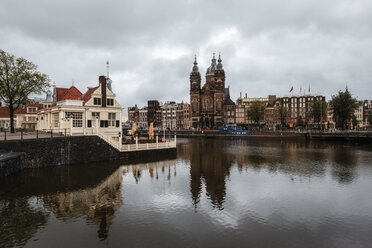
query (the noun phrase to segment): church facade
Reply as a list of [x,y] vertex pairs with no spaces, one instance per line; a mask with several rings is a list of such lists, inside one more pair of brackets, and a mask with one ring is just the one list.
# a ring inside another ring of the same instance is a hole
[[201,87],[201,75],[198,68],[196,59],[195,57],[194,65],[190,74],[190,97],[191,127],[198,129],[202,129],[209,128],[213,129],[224,126],[224,106],[226,101],[230,100],[229,95],[229,89],[225,87],[225,74],[222,63],[221,57],[220,55],[217,62],[214,53],[210,67],[209,66],[206,72],[206,83]]

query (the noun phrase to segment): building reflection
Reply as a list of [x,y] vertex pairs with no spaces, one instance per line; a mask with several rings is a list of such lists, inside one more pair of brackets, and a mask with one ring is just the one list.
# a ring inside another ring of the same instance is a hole
[[49,213],[43,209],[32,205],[27,198],[20,198],[14,199],[15,198],[0,201],[0,243],[2,247],[12,247],[21,246],[25,245],[27,241],[33,237],[41,227],[45,226],[49,217]]
[[353,181],[353,180],[356,176],[356,168],[358,163],[357,162],[358,158],[353,150],[343,147],[334,147],[333,150],[334,152],[330,155],[332,159],[332,176],[340,183],[349,183]]
[[46,208],[50,209],[57,218],[65,221],[72,218],[84,217],[87,218],[88,222],[93,223],[98,229],[98,236],[101,240],[105,240],[108,236],[109,227],[114,217],[115,212],[118,210],[122,203],[122,173],[120,167],[109,176],[93,187],[82,189],[77,191],[63,192],[59,192],[52,194],[41,195],[40,198]]
[[234,166],[242,173],[250,170],[259,171],[263,169],[270,171],[272,173],[281,173],[288,174],[288,180],[292,180],[294,176],[310,178],[315,176],[322,177],[327,173],[327,167],[331,169],[333,177],[340,183],[347,183],[352,181],[355,175],[356,165],[359,159],[355,155],[352,150],[348,149],[342,144],[338,144],[315,142],[316,143],[301,141],[276,141],[237,139],[225,140],[215,139],[189,139],[185,142],[182,142],[178,148],[179,159],[190,162],[190,188],[193,205],[196,209],[200,200],[204,185],[205,185],[206,194],[215,208],[222,210],[226,195],[226,182],[230,173],[230,169]]
[[137,184],[139,182],[142,175],[144,171],[148,171],[150,178],[153,179],[157,180],[159,179],[159,175],[160,173],[164,175],[166,174],[167,180],[170,181],[172,177],[176,177],[177,173],[176,164],[176,159],[171,159],[173,160],[165,160],[152,162],[144,163],[133,165],[128,165],[123,168],[123,174],[132,173],[133,176]]
[[204,179],[206,192],[214,208],[222,209],[226,194],[226,184],[225,179],[229,176],[230,168],[233,162],[233,157],[226,153],[225,143],[221,142],[216,142],[212,139],[191,139],[188,145],[190,157],[190,186],[193,204],[196,209],[200,199],[202,188],[202,183]]

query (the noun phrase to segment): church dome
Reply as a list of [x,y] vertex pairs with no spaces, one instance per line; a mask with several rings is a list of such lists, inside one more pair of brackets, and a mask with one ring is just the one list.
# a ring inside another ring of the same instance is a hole
[[212,62],[210,67],[208,67],[206,74],[207,75],[214,75],[214,73],[216,69],[216,64],[215,53],[213,53],[213,57],[211,61]]

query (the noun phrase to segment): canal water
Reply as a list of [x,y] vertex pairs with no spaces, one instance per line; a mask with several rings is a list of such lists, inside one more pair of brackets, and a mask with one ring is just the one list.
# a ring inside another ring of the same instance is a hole
[[114,164],[100,164],[28,170],[0,181],[0,247],[328,247],[372,247],[372,146],[358,144],[322,143],[211,139],[178,139],[178,154],[176,159],[119,166]]

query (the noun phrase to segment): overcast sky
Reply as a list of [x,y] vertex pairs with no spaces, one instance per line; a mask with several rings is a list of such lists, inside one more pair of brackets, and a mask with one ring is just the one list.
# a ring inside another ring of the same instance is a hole
[[231,97],[235,101],[241,91],[250,97],[265,96],[269,94],[286,95],[293,85],[295,93],[299,93],[301,85],[307,91],[310,84],[311,92],[324,94],[329,101],[330,96],[347,85],[354,96],[363,99],[372,99],[372,0],[366,0],[258,0],[254,1],[160,0],[147,1],[71,0],[58,1],[44,0],[0,0],[0,48],[11,54],[24,57],[39,66],[39,70],[47,74],[60,87],[69,87],[72,82],[84,93],[87,86],[98,85],[98,76],[106,73],[106,61],[110,61],[110,77],[113,81],[113,90],[123,108],[133,105],[144,106],[148,99],[189,101],[189,74],[196,53],[203,80],[213,52],[221,52],[226,75],[226,86],[230,85]]

